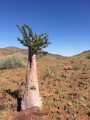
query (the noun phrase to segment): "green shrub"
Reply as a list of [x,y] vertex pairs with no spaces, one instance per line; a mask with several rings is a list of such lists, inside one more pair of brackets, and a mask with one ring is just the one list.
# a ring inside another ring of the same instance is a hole
[[75,66],[74,66],[73,70],[79,70],[79,67]]
[[44,74],[44,76],[51,77],[53,76],[53,72],[49,71],[45,71],[47,72]]
[[90,59],[90,55],[85,58]]
[[12,69],[18,67],[23,67],[27,65],[22,61],[23,60],[19,58],[12,55],[10,55],[5,58],[0,60],[0,69]]

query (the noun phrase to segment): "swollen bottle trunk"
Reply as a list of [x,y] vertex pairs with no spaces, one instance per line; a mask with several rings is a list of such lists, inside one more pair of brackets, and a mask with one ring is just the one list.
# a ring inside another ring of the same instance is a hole
[[30,65],[30,61],[28,64],[28,69],[26,75],[26,83],[24,96],[21,102],[21,109],[24,110],[27,108],[32,108],[30,107],[38,106],[40,109],[42,107],[42,103],[41,98],[39,92],[38,80],[37,75],[37,71],[36,62],[35,53],[32,57],[32,60],[31,67],[29,67]]

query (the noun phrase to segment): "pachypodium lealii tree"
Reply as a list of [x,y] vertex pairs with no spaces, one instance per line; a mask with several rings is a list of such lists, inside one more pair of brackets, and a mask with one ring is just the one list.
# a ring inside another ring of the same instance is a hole
[[19,42],[25,46],[29,47],[28,48],[28,66],[26,74],[26,82],[24,95],[21,102],[21,109],[24,110],[28,108],[34,107],[35,106],[39,106],[37,107],[42,108],[42,101],[40,96],[38,83],[37,72],[36,60],[36,56],[42,56],[47,54],[47,52],[44,52],[42,49],[47,47],[50,43],[49,41],[48,43],[48,35],[45,33],[38,35],[33,33],[32,29],[26,24],[24,24],[24,25],[20,27],[19,25],[16,25],[22,34],[23,39],[17,38]]

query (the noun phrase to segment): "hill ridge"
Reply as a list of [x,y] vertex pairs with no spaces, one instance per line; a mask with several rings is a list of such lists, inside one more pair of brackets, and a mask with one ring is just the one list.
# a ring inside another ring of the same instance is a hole
[[[7,46],[9,47],[1,48],[0,49],[0,53],[1,57],[0,58],[6,56],[6,55],[10,55],[11,54],[16,55],[21,57],[22,56],[27,56],[28,54],[28,53],[27,49],[23,48],[19,48],[15,46]],[[64,57],[68,57],[70,56],[63,56],[58,54],[48,53],[48,55],[46,55],[48,59],[52,57],[53,58],[59,58]],[[87,56],[85,55],[90,55],[90,50],[86,50],[78,54],[71,56],[69,57],[79,56],[82,55]]]

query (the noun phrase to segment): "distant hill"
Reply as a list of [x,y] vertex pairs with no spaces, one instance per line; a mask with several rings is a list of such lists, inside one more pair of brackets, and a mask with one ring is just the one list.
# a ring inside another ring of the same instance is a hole
[[[11,46],[4,48],[0,48],[0,59],[6,57],[8,55],[13,55],[17,56],[26,60],[28,55],[28,50],[27,49],[23,49],[12,46]],[[51,60],[56,59],[65,58],[68,56],[64,56],[56,54],[48,53],[47,55],[42,58],[43,59],[53,59]],[[88,51],[85,51],[74,56],[71,57],[76,57],[81,56],[85,57],[89,55],[90,55],[90,50],[86,50]]]
[[21,49],[16,47],[10,46],[11,47],[1,48],[0,49],[0,58],[6,57],[8,55],[13,55],[24,58],[25,57],[27,57],[27,49]]
[[76,55],[74,56],[82,56],[86,57],[86,56],[90,55],[90,50],[86,50],[88,51],[83,51],[83,52]]
[[[0,58],[2,58],[8,55],[14,55],[19,57],[22,58],[26,59],[28,55],[28,50],[27,49],[23,49],[12,46],[11,46],[4,48],[0,48]],[[47,55],[42,58],[47,59],[52,59],[61,58],[62,56],[61,55],[48,53]]]

